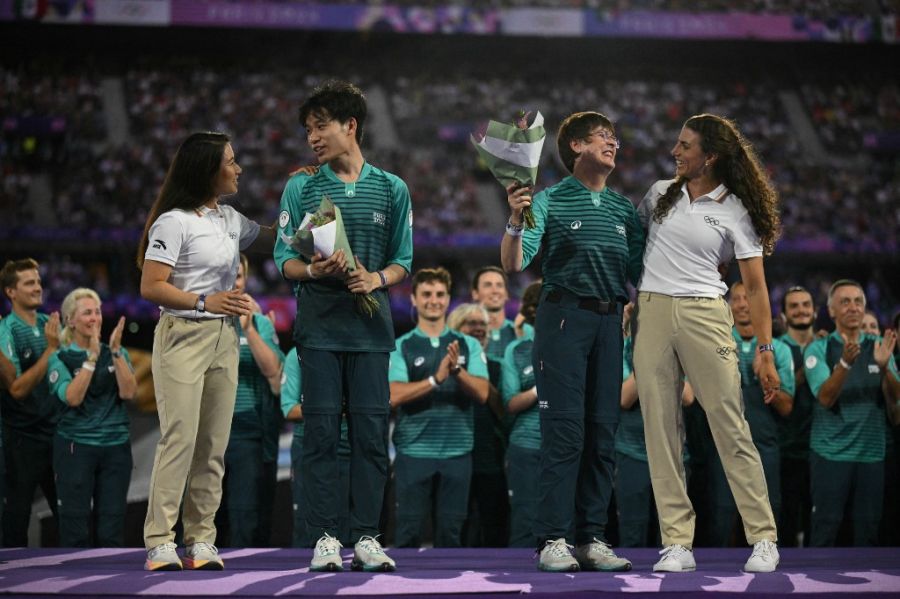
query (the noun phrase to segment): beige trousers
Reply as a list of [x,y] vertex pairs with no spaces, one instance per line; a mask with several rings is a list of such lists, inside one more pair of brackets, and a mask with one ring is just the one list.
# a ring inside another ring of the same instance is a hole
[[742,518],[747,542],[751,544],[761,540],[776,540],[777,534],[760,457],[751,439],[749,426],[744,416],[736,349],[732,333],[733,320],[729,306],[722,298],[676,297],[640,291],[638,295],[634,355],[634,368],[643,418],[650,473],[664,547],[675,544],[692,548],[695,529],[695,513],[687,494],[685,473],[682,458],[684,431],[679,389],[685,374],[706,414],[714,441],[739,512]]
[[190,320],[164,314],[156,327],[152,358],[152,369],[161,434],[156,450],[150,485],[147,514],[144,526],[145,547],[150,549],[160,544],[174,541],[174,530],[183,498],[184,543],[188,545],[197,542],[215,543],[214,517],[221,501],[225,451],[227,447],[236,396],[239,346],[233,319]]

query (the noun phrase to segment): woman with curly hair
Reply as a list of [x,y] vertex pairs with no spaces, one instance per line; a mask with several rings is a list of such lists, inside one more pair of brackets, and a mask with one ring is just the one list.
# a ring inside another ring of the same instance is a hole
[[687,494],[682,457],[684,434],[681,405],[681,381],[687,377],[707,415],[710,428],[753,551],[743,569],[752,572],[773,571],[778,564],[777,533],[761,462],[744,415],[731,311],[723,297],[728,289],[718,271],[735,257],[750,301],[752,323],[758,336],[758,376],[768,403],[780,386],[773,358],[770,307],[763,266],[763,256],[772,253],[779,231],[778,198],[753,149],[731,120],[703,113],[687,119],[671,152],[676,164],[676,178],[653,183],[638,210],[648,234],[643,273],[638,288],[634,364],[639,396],[642,402],[648,459],[664,549],[653,571],[690,571],[696,568],[692,550],[696,515]]

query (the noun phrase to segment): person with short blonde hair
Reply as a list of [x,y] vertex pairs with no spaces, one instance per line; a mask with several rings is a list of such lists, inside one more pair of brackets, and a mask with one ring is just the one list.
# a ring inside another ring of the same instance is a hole
[[99,295],[92,289],[78,288],[66,295],[61,308],[63,327],[60,349],[51,356],[48,371],[48,380],[52,394],[65,406],[57,427],[54,443],[54,464],[58,496],[60,545],[68,547],[123,547],[127,494],[133,465],[129,435],[129,420],[124,401],[133,401],[136,395],[137,383],[128,352],[121,344],[125,318],[120,317],[106,344],[100,341],[103,318]]

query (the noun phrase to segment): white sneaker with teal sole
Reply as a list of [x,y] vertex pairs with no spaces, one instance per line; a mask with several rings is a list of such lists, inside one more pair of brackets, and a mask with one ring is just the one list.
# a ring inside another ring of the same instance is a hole
[[326,533],[317,541],[314,551],[310,566],[310,571],[328,571],[335,572],[343,570],[342,558],[340,552],[342,545],[337,539]]

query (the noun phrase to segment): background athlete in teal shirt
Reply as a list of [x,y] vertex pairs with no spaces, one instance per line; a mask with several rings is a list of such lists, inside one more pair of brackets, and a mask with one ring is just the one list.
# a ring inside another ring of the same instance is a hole
[[[501,244],[501,261],[507,272],[522,271],[542,249],[543,292],[536,319],[533,358],[542,431],[541,506],[534,530],[541,553],[539,568],[554,571],[631,569],[630,561],[616,556],[606,542],[607,513],[613,487],[614,441],[619,415],[622,354],[622,309],[628,297],[626,281],[637,282],[641,269],[645,235],[632,202],[607,187],[607,178],[614,168],[618,142],[611,121],[595,111],[572,114],[562,124],[556,141],[561,160],[572,175],[535,196],[532,206],[536,227],[522,230],[522,209],[532,204],[531,189],[508,189],[511,217]],[[575,557],[568,550],[566,534],[573,519],[575,523]]]
[[837,327],[833,333],[810,344],[805,353],[806,378],[818,402],[814,405],[810,444],[810,473],[813,508],[812,517],[811,546],[833,546],[848,502],[852,504],[853,542],[854,546],[871,546],[877,544],[883,497],[886,422],[900,423],[900,411],[896,403],[900,395],[900,380],[892,354],[896,341],[896,332],[888,331],[883,339],[862,333],[859,328],[865,311],[866,297],[859,283],[846,279],[835,282],[829,291],[828,310]]
[[58,424],[54,444],[54,464],[58,496],[60,545],[67,547],[124,547],[124,532],[128,490],[132,467],[128,414],[123,402],[135,399],[137,383],[128,353],[120,344],[126,319],[121,316],[106,345],[99,340],[102,325],[101,300],[92,289],[80,288],[69,293],[61,304],[64,329],[60,339],[64,346],[51,356],[47,378],[52,394],[65,407]]
[[[390,400],[387,377],[389,354],[395,346],[387,287],[404,280],[412,265],[412,213],[408,189],[400,178],[367,164],[360,149],[367,109],[363,93],[347,82],[330,81],[319,86],[300,108],[300,120],[307,132],[307,140],[322,166],[315,175],[297,174],[289,180],[282,196],[278,238],[274,251],[275,263],[286,278],[297,281],[297,313],[294,338],[303,368],[302,387],[305,429],[303,471],[309,531],[322,531],[310,567],[314,570],[342,570],[341,545],[337,540],[339,511],[339,469],[337,452],[342,404],[346,397],[351,436],[351,538],[355,541],[353,569],[389,571],[396,567],[376,540],[388,468],[387,436]],[[325,194],[340,207],[350,246],[355,255],[357,269],[348,273],[347,258],[340,250],[327,259],[317,255],[307,262],[288,243],[307,212],[315,212]],[[373,316],[361,314],[356,307],[355,294],[372,293],[381,305]]]
[[434,506],[434,547],[457,547],[461,545],[462,526],[466,516],[472,470],[472,450],[474,442],[472,406],[476,403],[483,404],[488,400],[489,385],[486,361],[480,344],[473,338],[449,329],[445,323],[450,300],[450,274],[443,268],[417,270],[412,280],[412,301],[418,315],[416,328],[399,338],[391,356],[390,377],[391,403],[398,414],[392,440],[398,452],[394,464],[396,483],[396,546],[417,548],[422,542],[422,527],[430,506]]
[[6,473],[6,491],[2,522],[4,547],[22,547],[28,545],[28,528],[35,491],[40,486],[53,514],[57,514],[57,499],[52,465],[53,437],[62,407],[49,391],[46,376],[50,357],[59,347],[59,315],[39,313],[38,309],[43,303],[43,291],[37,262],[31,259],[8,260],[0,272],[0,284],[12,305],[12,312],[0,322],[0,349],[14,367],[14,376],[6,382],[6,390],[2,392],[3,445]]

